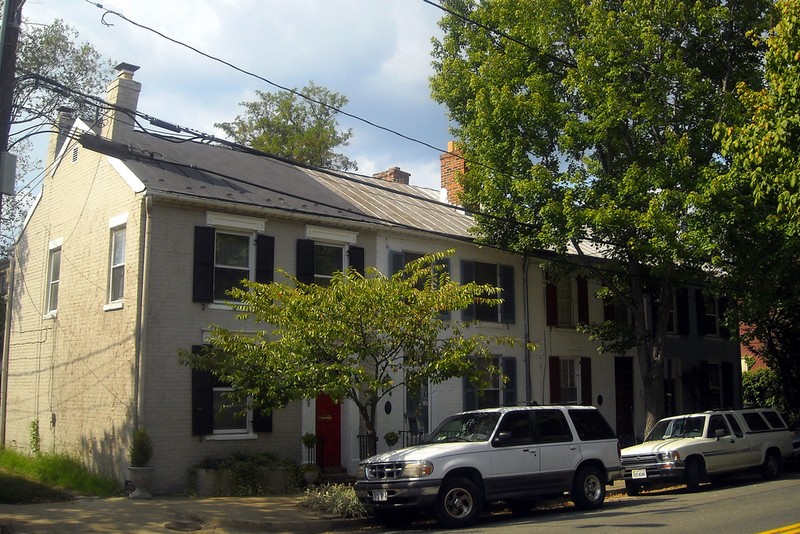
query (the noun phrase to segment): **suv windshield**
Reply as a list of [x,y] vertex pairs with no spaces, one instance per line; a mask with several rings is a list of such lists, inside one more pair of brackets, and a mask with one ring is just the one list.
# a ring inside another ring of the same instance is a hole
[[444,420],[437,428],[433,430],[423,442],[428,444],[433,443],[464,441],[472,442],[487,441],[496,427],[500,414],[495,412],[476,412],[454,415]]
[[674,419],[665,419],[658,422],[644,441],[658,441],[671,438],[698,437],[702,436],[705,422],[705,416],[695,416],[693,417],[686,417]]

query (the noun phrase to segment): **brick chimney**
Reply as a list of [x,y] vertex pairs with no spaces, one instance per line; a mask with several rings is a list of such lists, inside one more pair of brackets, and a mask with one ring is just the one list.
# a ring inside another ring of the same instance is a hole
[[458,180],[466,171],[466,161],[461,157],[461,153],[453,141],[449,141],[447,152],[440,155],[441,173],[441,186],[443,193],[446,192],[446,199],[449,204],[460,205],[460,195],[463,189]]
[[134,118],[132,112],[136,111],[141,88],[141,84],[133,80],[133,74],[140,67],[125,63],[120,63],[116,68],[118,74],[116,79],[108,85],[106,100],[117,108],[107,110],[101,132],[101,137],[125,144],[130,144],[134,126]]
[[373,174],[373,177],[381,179],[388,182],[398,183],[408,185],[409,183],[410,173],[401,170],[399,167],[395,166],[381,172]]

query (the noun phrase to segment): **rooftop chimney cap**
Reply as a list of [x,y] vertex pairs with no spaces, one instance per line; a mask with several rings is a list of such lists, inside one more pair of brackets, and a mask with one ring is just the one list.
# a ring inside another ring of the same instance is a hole
[[118,71],[120,77],[132,78],[134,72],[140,68],[139,66],[123,62],[118,64],[115,68],[116,71]]

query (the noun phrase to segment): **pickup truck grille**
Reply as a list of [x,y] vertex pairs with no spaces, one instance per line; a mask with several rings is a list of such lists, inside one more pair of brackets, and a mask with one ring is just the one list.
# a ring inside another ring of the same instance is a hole
[[402,473],[403,463],[397,462],[393,462],[391,463],[382,463],[370,464],[365,467],[365,472],[367,480],[391,480],[400,478]]
[[657,459],[655,454],[641,454],[643,455],[629,456],[622,456],[622,465],[627,469],[629,469],[651,465],[657,463]]

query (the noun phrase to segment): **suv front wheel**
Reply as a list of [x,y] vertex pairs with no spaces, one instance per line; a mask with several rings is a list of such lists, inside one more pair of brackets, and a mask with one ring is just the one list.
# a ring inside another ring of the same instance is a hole
[[461,477],[454,477],[444,481],[434,505],[434,513],[437,520],[444,526],[450,528],[462,528],[473,524],[481,513],[483,498],[479,489],[471,480]]
[[579,470],[574,479],[571,497],[576,507],[582,510],[588,510],[600,508],[603,505],[605,497],[605,477],[603,473],[599,468],[590,465],[584,467]]

